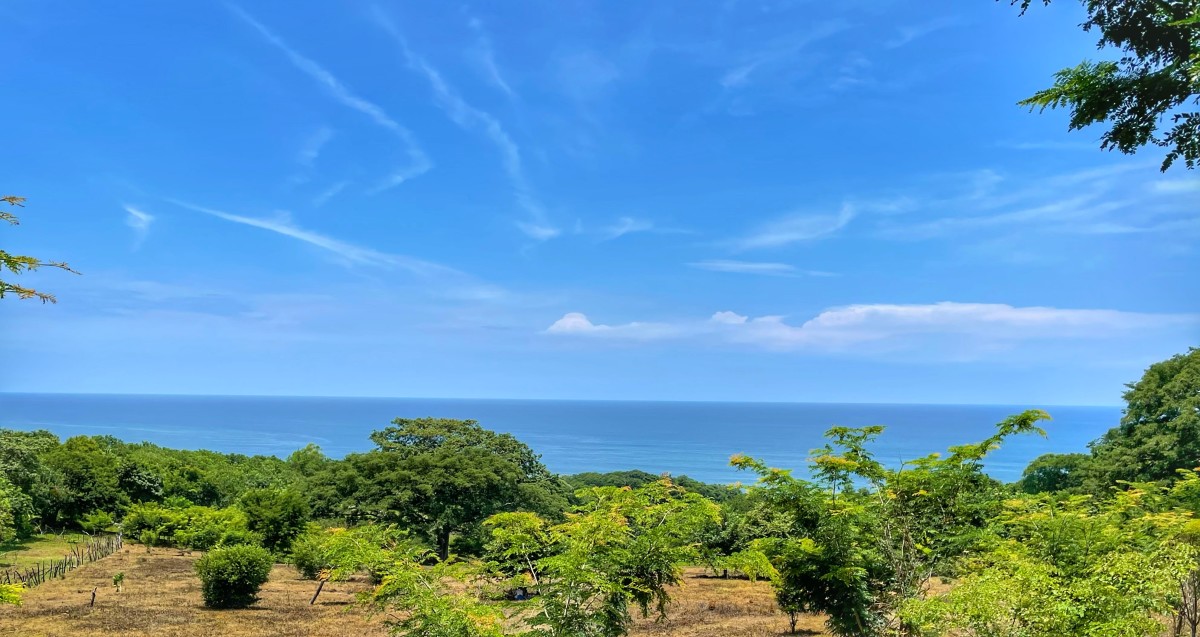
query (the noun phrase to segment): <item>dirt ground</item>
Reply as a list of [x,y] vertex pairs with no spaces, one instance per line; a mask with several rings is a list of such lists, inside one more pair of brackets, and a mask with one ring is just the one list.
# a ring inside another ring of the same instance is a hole
[[[244,610],[207,610],[201,603],[199,583],[191,567],[197,555],[180,555],[178,551],[158,548],[148,555],[143,547],[126,547],[121,552],[73,571],[65,580],[52,581],[26,592],[21,607],[0,607],[0,635],[23,637],[233,637],[381,637],[388,634],[379,617],[369,618],[354,602],[355,594],[367,588],[365,583],[328,583],[315,606],[308,605],[316,583],[303,579],[289,566],[276,565],[256,607]],[[776,610],[769,584],[704,577],[700,570],[689,570],[684,585],[673,592],[674,599],[667,620],[639,619],[632,634],[640,636],[701,637],[733,635],[755,637],[785,635],[788,618]],[[800,622],[801,634],[824,635],[819,617],[804,617]],[[124,572],[123,591],[118,593],[112,585],[113,574]],[[95,608],[88,607],[93,587],[97,589]]]

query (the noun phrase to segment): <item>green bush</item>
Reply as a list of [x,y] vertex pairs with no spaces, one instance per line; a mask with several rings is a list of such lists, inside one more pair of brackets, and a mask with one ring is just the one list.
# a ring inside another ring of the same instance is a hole
[[292,562],[305,579],[316,580],[320,576],[321,572],[332,568],[332,563],[327,546],[327,533],[323,530],[309,530],[294,541],[291,548]]
[[225,546],[237,544],[257,544],[253,536],[249,534],[246,524],[245,516],[235,509],[212,509],[207,507],[193,506],[181,512],[171,540],[176,546],[198,550],[207,550],[217,546]]
[[269,551],[259,546],[240,545],[214,549],[196,562],[195,569],[202,582],[202,595],[205,605],[214,608],[243,608],[252,605],[257,599],[257,593],[268,578],[273,565],[273,559]]
[[95,511],[84,516],[80,521],[81,528],[86,532],[92,534],[97,534],[105,531],[114,525],[114,520],[111,514],[103,511]]
[[168,508],[158,504],[140,504],[130,507],[123,521],[123,527],[126,533],[136,537],[147,531],[154,533],[161,543],[194,550],[207,550],[219,546],[229,546],[239,544],[261,544],[261,538],[248,529],[246,517],[242,511],[233,508],[217,509],[201,506],[188,506],[184,508]]
[[138,542],[144,545],[149,552],[150,547],[156,546],[160,544],[161,540],[158,533],[152,530],[146,529],[140,532],[137,537]]

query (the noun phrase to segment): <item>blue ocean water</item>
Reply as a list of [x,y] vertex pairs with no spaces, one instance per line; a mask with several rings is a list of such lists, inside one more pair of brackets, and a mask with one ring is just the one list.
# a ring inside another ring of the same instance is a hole
[[[810,450],[823,444],[822,433],[831,426],[885,425],[887,429],[874,448],[878,458],[892,465],[958,444],[980,441],[994,432],[993,424],[1030,406],[893,405],[877,404],[662,402],[188,396],[23,394],[0,393],[0,427],[23,429],[45,428],[64,438],[74,435],[111,435],[127,441],[147,441],[169,447],[284,456],[312,441],[332,456],[370,449],[369,432],[386,426],[394,417],[474,418],[487,428],[514,434],[538,452],[551,470],[562,473],[640,469],[655,473],[666,472],[712,482],[752,481],[752,477],[729,468],[728,458],[737,452],[759,457],[773,466],[803,471]],[[1012,440],[988,459],[987,472],[1004,481],[1016,480],[1028,462],[1042,453],[1086,451],[1086,444],[1116,424],[1121,414],[1118,407],[1044,406],[1055,420],[1044,424],[1048,437],[1024,436]]]

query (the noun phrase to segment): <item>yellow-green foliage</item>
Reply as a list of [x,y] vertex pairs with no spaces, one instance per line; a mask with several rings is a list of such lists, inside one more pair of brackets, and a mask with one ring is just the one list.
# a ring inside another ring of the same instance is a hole
[[21,594],[23,591],[23,586],[19,584],[0,584],[0,604],[9,604],[18,605],[21,601]]
[[1181,582],[1197,565],[1198,550],[1187,540],[1192,520],[1189,512],[1170,510],[1170,493],[1158,487],[1142,488],[1132,487],[1099,504],[1086,495],[1059,501],[1047,497],[1014,499],[1006,503],[1000,518],[1002,530],[995,547],[967,564],[968,574],[947,594],[923,600],[911,600],[900,613],[919,634],[973,637],[1047,637],[1061,635],[1108,635],[1116,637],[1145,637],[1163,633],[1162,617],[1172,613]]
[[217,546],[256,543],[257,537],[248,530],[245,513],[235,508],[216,509],[200,506],[191,506],[183,508],[170,508],[155,504],[139,504],[130,508],[123,521],[124,531],[131,536],[140,538],[143,543],[156,544],[161,543],[198,550],[207,550]]
[[[404,617],[387,621],[398,634],[437,637],[502,637],[506,635],[504,614],[500,608],[480,601],[477,596],[451,593],[446,584],[454,581],[457,587],[470,587],[478,582],[478,572],[465,563],[440,562],[429,568],[420,565],[427,555],[420,553],[413,553],[396,559],[372,598],[373,603],[383,609],[394,609],[402,611]],[[389,613],[390,618],[397,617]]]
[[351,528],[321,528],[313,525],[292,544],[292,561],[305,578],[336,581],[343,580],[357,573],[365,571],[376,578],[380,577],[396,556],[420,549],[420,544],[407,533],[390,525],[366,524]]
[[564,522],[552,525],[529,513],[505,513],[492,517],[487,524],[493,536],[488,548],[493,561],[489,570],[477,564],[441,561],[428,570],[417,565],[428,556],[410,556],[394,562],[373,600],[379,605],[404,612],[405,618],[397,626],[403,634],[487,637],[518,633],[504,623],[503,604],[482,603],[495,584],[507,585],[514,570],[527,570],[538,593],[532,602],[519,608],[513,622],[535,627],[534,635],[615,637],[629,632],[633,606],[645,613],[665,613],[669,587],[681,581],[681,565],[696,558],[696,540],[704,528],[717,520],[720,508],[698,494],[687,493],[666,479],[637,489],[625,487],[596,487],[578,492],[584,504]]

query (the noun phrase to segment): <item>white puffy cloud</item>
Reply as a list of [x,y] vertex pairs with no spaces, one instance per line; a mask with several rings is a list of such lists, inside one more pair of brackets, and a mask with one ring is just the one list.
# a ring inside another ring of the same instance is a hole
[[904,348],[940,343],[991,345],[1043,339],[1075,340],[1108,338],[1171,327],[1200,328],[1200,316],[1183,314],[1156,314],[1097,309],[1067,309],[1048,307],[1015,307],[1008,304],[941,302],[930,304],[860,304],[827,309],[809,320],[795,324],[778,315],[751,317],[728,311],[718,311],[707,320],[673,324],[633,322],[619,325],[594,324],[582,313],[567,313],[546,331],[553,334],[608,337],[647,340],[688,338],[782,350],[825,350],[866,343],[883,343]]
[[546,329],[546,333],[553,334],[611,337],[634,340],[651,340],[673,336],[678,329],[674,326],[662,323],[647,323],[635,322],[618,325],[593,324],[583,313],[572,312],[566,314]]

